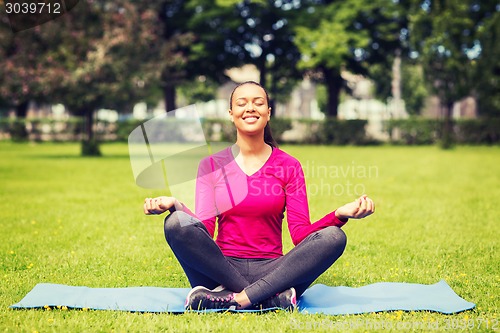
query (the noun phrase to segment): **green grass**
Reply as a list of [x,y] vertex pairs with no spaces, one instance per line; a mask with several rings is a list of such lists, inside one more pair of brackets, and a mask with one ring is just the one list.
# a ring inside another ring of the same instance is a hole
[[[39,282],[46,282],[97,287],[153,286],[188,287],[187,280],[164,240],[161,216],[148,217],[142,214],[143,197],[161,195],[162,191],[141,189],[135,185],[125,144],[103,145],[103,158],[80,158],[78,144],[15,144],[0,141],[0,330],[8,332],[99,332],[170,331],[175,332],[208,331],[216,332],[261,331],[279,332],[326,331],[358,325],[353,331],[373,331],[374,325],[393,325],[395,330],[406,325],[427,323],[441,330],[467,324],[475,330],[486,331],[494,325],[499,329],[499,305],[500,263],[497,242],[499,237],[500,147],[458,147],[450,151],[442,151],[435,147],[342,147],[282,146],[304,164],[310,195],[309,199],[312,218],[317,219],[345,202],[352,200],[363,190],[376,201],[376,214],[364,220],[352,220],[344,228],[348,236],[346,253],[316,282],[331,285],[359,286],[380,281],[413,282],[431,284],[443,279],[462,297],[477,304],[474,310],[450,316],[427,312],[394,312],[349,316],[329,316],[279,312],[263,314],[146,314],[105,311],[62,310],[12,310],[7,307],[17,302]],[[286,251],[292,247],[286,233]]]

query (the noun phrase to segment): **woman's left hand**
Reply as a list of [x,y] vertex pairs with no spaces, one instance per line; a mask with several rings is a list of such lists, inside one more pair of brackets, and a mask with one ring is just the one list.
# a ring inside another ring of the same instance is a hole
[[347,219],[351,218],[360,219],[368,216],[374,213],[375,207],[373,200],[366,195],[364,195],[354,201],[343,206],[338,208],[335,213],[336,217],[340,219]]

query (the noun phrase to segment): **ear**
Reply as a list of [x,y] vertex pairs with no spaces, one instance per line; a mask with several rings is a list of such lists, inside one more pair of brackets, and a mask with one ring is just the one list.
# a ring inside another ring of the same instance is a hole
[[228,112],[230,117],[230,121],[233,122],[234,122],[233,113],[231,109],[229,109]]
[[269,107],[268,110],[268,122],[270,120],[271,112],[271,107]]

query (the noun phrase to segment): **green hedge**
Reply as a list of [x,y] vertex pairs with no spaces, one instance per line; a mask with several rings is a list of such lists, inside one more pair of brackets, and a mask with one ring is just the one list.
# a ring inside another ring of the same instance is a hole
[[[391,120],[386,123],[386,128],[391,138],[392,143],[408,145],[415,145],[434,144],[439,143],[444,125],[443,120],[416,118]],[[500,118],[482,118],[478,119],[466,119],[454,120],[452,126],[452,140],[458,144],[486,144],[491,145],[500,143]]]
[[367,137],[365,129],[367,122],[366,120],[341,120],[334,118],[328,118],[323,120],[297,119],[298,124],[305,128],[302,139],[293,141],[292,143],[322,144],[329,145],[364,145],[376,143]]
[[83,130],[83,119],[78,117],[73,117],[63,120],[58,120],[46,118],[18,119],[12,119],[8,118],[0,119],[0,132],[9,136],[11,140],[16,142],[23,141],[42,141],[46,140],[57,141],[78,141]]
[[472,144],[500,144],[500,118],[490,118],[488,119],[480,119],[460,120],[455,123],[455,136],[457,143]]
[[333,118],[328,118],[323,122],[323,126],[321,131],[323,143],[327,144],[342,145],[362,145],[368,142],[365,129],[367,122],[366,120],[341,120]]
[[397,119],[388,121],[386,127],[392,143],[410,145],[425,145],[437,143],[439,141],[441,129],[443,125],[441,121],[431,119],[415,118],[411,118],[407,119]]
[[[12,140],[31,140],[40,141],[44,140],[61,141],[80,141],[83,128],[83,119],[74,117],[64,121],[47,119],[9,120],[0,120],[0,131],[9,134]],[[328,144],[344,145],[348,144],[359,145],[368,143],[364,129],[367,122],[363,120],[346,120],[328,119],[324,121],[312,120],[295,120],[306,125],[304,138],[301,142],[305,143]],[[96,136],[102,139],[126,142],[130,133],[147,120],[124,120],[114,123],[98,122]],[[233,123],[225,119],[202,119],[202,127],[207,140],[232,142],[236,141],[236,131]],[[285,131],[292,129],[292,120],[283,118],[272,118],[270,124],[273,135],[278,143],[283,143],[282,136]],[[178,131],[179,127],[174,125],[172,128],[168,127],[167,132]],[[167,129],[162,126],[162,130]]]
[[[284,143],[282,135],[286,131],[292,128],[292,123],[297,122],[302,128],[301,138],[287,143],[325,144],[342,145],[365,145],[375,143],[367,138],[365,130],[367,120],[345,120],[331,119],[321,120],[272,118],[270,123],[274,138],[280,143]],[[80,141],[83,133],[83,120],[77,117],[73,117],[66,120],[38,119],[17,120],[13,119],[0,119],[0,138],[9,138],[14,141]],[[414,118],[386,121],[385,128],[391,137],[390,142],[394,144],[415,145],[424,145],[440,143],[443,124],[442,120]],[[453,121],[453,141],[459,144],[500,144],[500,118],[482,118],[480,119],[457,120]],[[126,120],[113,123],[98,121],[96,128],[96,137],[101,140],[126,142],[130,133],[146,120]],[[202,125],[206,140],[232,142],[236,141],[236,132],[234,126],[229,120],[221,119],[202,119]],[[168,127],[169,133],[180,130],[175,124],[172,128]]]
[[133,119],[129,120],[125,120],[119,121],[117,122],[116,135],[116,140],[118,141],[127,142],[129,136],[132,131],[146,121],[144,120],[140,120]]

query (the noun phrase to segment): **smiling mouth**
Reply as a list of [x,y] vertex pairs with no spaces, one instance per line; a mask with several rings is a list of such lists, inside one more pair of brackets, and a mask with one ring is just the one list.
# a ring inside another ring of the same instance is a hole
[[248,117],[243,117],[243,120],[248,123],[252,123],[256,122],[259,118],[260,117],[254,116],[246,116]]

